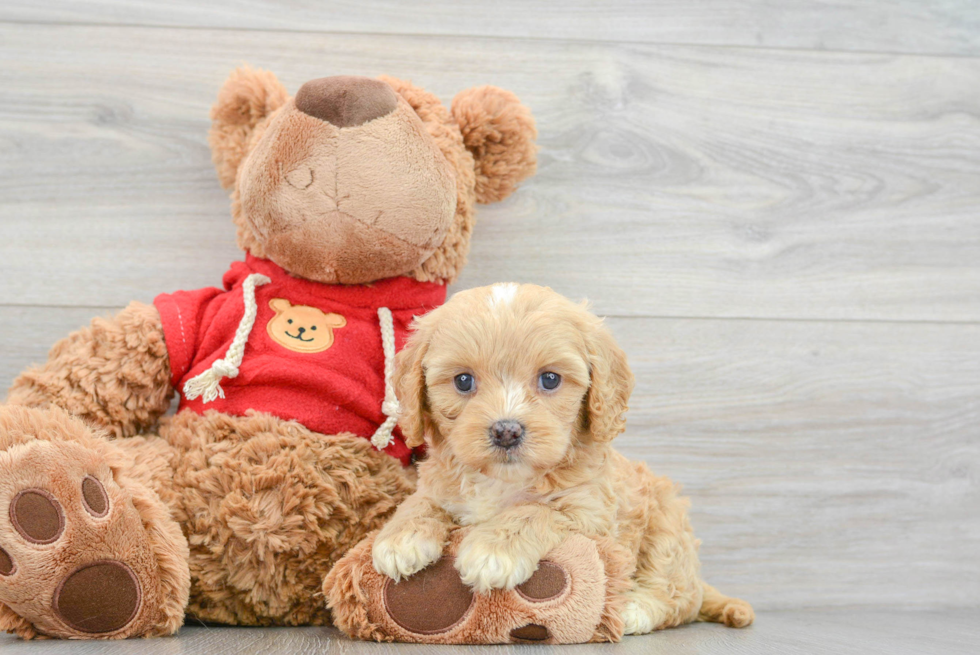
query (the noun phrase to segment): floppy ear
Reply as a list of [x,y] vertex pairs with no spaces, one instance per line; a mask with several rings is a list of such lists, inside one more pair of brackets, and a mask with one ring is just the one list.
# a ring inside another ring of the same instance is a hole
[[625,414],[628,408],[628,402],[634,386],[635,379],[629,367],[624,351],[618,346],[608,328],[603,325],[600,319],[595,318],[589,334],[586,339],[589,352],[590,366],[590,385],[587,396],[587,428],[595,441],[608,442],[624,431],[626,423]]
[[426,393],[425,375],[422,362],[428,347],[427,338],[419,331],[417,321],[416,328],[405,347],[397,354],[393,381],[400,406],[398,422],[407,446],[414,448],[423,445],[426,432],[435,429],[429,411]]
[[271,72],[242,66],[232,72],[220,90],[217,100],[211,111],[212,126],[209,133],[209,143],[212,150],[212,159],[223,187],[228,189],[234,184],[239,166],[248,153],[250,138],[257,126],[288,100],[286,89]]
[[493,86],[483,86],[460,92],[452,101],[452,113],[462,133],[465,146],[474,156],[476,167],[476,197],[478,202],[487,203],[502,200],[514,191],[518,183],[535,172],[537,147],[534,142],[537,136],[535,122],[531,113],[512,92]]
[[333,328],[338,328],[345,327],[347,323],[345,317],[339,314],[334,313],[330,313],[325,315],[326,323],[327,326]]

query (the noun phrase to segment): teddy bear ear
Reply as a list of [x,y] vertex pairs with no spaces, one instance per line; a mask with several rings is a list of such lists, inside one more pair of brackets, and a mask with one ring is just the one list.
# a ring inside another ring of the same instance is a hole
[[258,125],[288,100],[287,91],[272,72],[242,66],[232,72],[222,87],[210,114],[212,124],[209,135],[209,143],[212,150],[212,159],[223,187],[228,189],[234,184],[238,168],[248,153],[250,138]]
[[512,193],[520,182],[536,171],[537,133],[533,116],[512,92],[493,86],[483,86],[462,91],[453,99],[451,111],[462,133],[465,146],[474,155],[476,172],[476,196],[479,203],[487,203],[502,200]]

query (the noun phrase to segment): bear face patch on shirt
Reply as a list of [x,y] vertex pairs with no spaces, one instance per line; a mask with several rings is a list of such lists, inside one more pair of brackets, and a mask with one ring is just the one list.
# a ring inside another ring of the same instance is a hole
[[303,305],[292,305],[288,300],[281,298],[274,298],[268,304],[277,314],[267,323],[267,332],[275,342],[292,351],[304,353],[316,353],[329,349],[334,343],[333,329],[345,327],[347,321],[343,316],[335,313],[326,313],[317,308]]

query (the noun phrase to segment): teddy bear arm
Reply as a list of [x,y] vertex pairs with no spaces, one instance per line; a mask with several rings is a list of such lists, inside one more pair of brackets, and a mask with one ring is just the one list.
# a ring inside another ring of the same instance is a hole
[[170,366],[159,312],[151,305],[134,302],[113,317],[93,319],[89,327],[78,330],[59,342],[50,350],[47,362],[27,370],[15,379],[7,399],[7,403],[41,408],[58,406],[117,437],[133,436],[151,427],[168,408],[173,394]]

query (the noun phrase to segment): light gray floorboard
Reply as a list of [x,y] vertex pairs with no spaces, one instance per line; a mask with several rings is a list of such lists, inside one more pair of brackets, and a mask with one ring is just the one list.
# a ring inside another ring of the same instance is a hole
[[972,0],[853,0],[844,3],[821,0],[571,0],[559,3],[547,0],[482,2],[475,0],[429,0],[423,3],[386,0],[375,2],[296,0],[287,3],[250,0],[175,1],[131,0],[21,0],[0,6],[0,19],[8,20],[292,30],[326,32],[396,33],[645,42],[943,54],[980,54],[980,6]]
[[291,90],[310,77],[339,72],[407,76],[446,99],[468,86],[488,82],[514,89],[536,113],[541,129],[541,173],[505,204],[484,208],[461,288],[509,279],[547,284],[568,295],[594,298],[598,312],[618,315],[980,321],[980,93],[980,59],[973,59],[508,40],[158,29],[0,25],[0,259],[7,284],[0,286],[0,304],[120,305],[132,298],[148,301],[160,291],[213,285],[236,254],[225,195],[215,181],[206,145],[207,110],[228,70],[245,59],[280,73]]
[[948,655],[975,654],[980,632],[975,610],[959,610],[944,613],[850,610],[766,613],[750,628],[736,631],[713,624],[695,624],[640,637],[628,637],[618,644],[594,644],[574,646],[438,646],[353,642],[333,629],[306,628],[264,629],[186,627],[174,638],[117,642],[18,642],[13,637],[0,636],[0,649],[7,655],[188,655],[200,653],[236,653],[241,655],[283,653],[302,655],[434,655],[449,653],[476,655],[724,655],[772,653],[782,655],[862,655],[875,654],[900,655]]
[[[702,544],[705,577],[727,593],[748,598],[760,609],[862,604],[913,607],[946,607],[980,604],[980,438],[980,325],[649,319],[611,319],[611,327],[628,354],[637,379],[626,433],[616,441],[621,452],[682,484],[692,501],[692,520]],[[48,346],[104,309],[25,307],[0,311],[0,334],[6,335],[0,367],[4,387],[29,362],[42,361]]]

